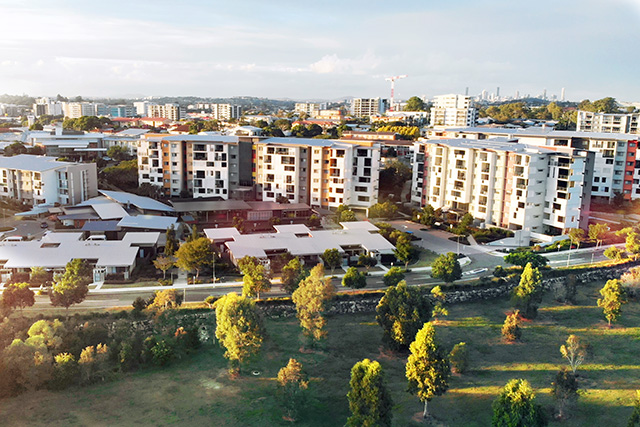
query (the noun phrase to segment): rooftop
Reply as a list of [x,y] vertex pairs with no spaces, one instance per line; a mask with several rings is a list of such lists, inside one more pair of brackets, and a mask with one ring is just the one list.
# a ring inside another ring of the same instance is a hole
[[55,157],[30,155],[28,154],[19,154],[19,155],[8,157],[0,156],[0,168],[22,170],[41,172],[61,167],[69,166],[75,164],[70,162],[63,162],[57,161]]
[[99,190],[99,192],[106,197],[123,205],[132,205],[143,210],[149,210],[165,212],[174,212],[173,208],[151,198],[137,195],[130,193],[113,191]]
[[239,210],[250,210],[253,208],[246,202],[239,200],[222,200],[218,201],[206,200],[201,200],[193,199],[195,200],[177,201],[170,201],[176,212],[193,212],[216,211]]
[[637,140],[639,135],[619,133],[587,132],[556,130],[552,128],[534,127],[524,128],[518,129],[474,127],[466,127],[462,128],[456,128],[448,129],[448,131],[467,133],[474,133],[497,134],[508,135],[512,137],[525,136],[541,136],[551,138],[585,138],[611,140]]
[[135,228],[155,230],[165,230],[177,222],[177,218],[173,217],[150,215],[139,215],[135,216],[129,216],[122,218],[117,225],[122,228],[128,227],[129,228]]

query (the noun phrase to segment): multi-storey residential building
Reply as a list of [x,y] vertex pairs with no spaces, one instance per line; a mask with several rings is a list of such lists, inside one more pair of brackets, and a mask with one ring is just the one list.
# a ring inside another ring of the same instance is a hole
[[220,120],[227,120],[240,118],[242,115],[242,107],[238,105],[224,104],[210,104],[211,111],[211,115],[213,119]]
[[640,152],[638,148],[638,135],[609,133],[564,131],[555,131],[549,128],[506,129],[501,128],[477,128],[452,129],[438,134],[442,137],[448,138],[455,137],[482,139],[497,137],[506,137],[524,144],[553,147],[568,147],[587,150],[595,152],[595,161],[593,165],[592,197],[596,200],[610,200],[617,194],[622,194],[625,199],[630,200],[640,198]]
[[316,103],[296,103],[294,110],[296,114],[300,114],[304,113],[309,117],[313,118],[319,115],[320,109],[320,104]]
[[474,126],[477,119],[477,110],[472,106],[471,97],[462,95],[451,94],[449,95],[443,95],[435,97],[434,104],[431,109],[430,122],[432,126],[456,127],[467,126]]
[[480,141],[464,139],[432,140],[415,143],[415,177],[411,194],[420,200],[422,206],[430,204],[436,208],[450,209],[461,213],[468,212],[486,224],[527,232],[529,237],[536,235],[558,235],[570,228],[586,227],[588,222],[587,212],[590,203],[592,172],[595,154],[586,150],[558,147],[552,148],[538,147],[512,142],[505,139]]
[[380,160],[380,145],[373,141],[339,141],[315,139],[287,138],[271,138],[255,143],[256,184],[258,193],[264,201],[275,201],[280,197],[284,197],[295,203],[306,203],[313,207],[335,208],[343,204],[356,208],[366,209],[377,203]]
[[136,109],[134,106],[126,105],[117,105],[115,106],[110,106],[108,110],[108,114],[112,117],[128,117],[128,118],[136,116]]
[[182,135],[148,134],[141,139],[138,150],[139,182],[161,186],[166,195],[175,197],[185,193],[196,197],[219,197],[223,199],[229,199],[234,190],[252,185],[251,168],[252,151],[251,144],[255,138],[217,135]]
[[356,117],[369,117],[381,114],[388,110],[388,100],[379,98],[353,98],[351,102],[351,114]]
[[65,117],[70,118],[78,118],[84,116],[90,116],[103,115],[96,112],[96,103],[82,102],[62,102],[62,111]]
[[132,103],[135,109],[137,115],[141,117],[147,117],[149,116],[148,112],[149,106],[152,103],[148,101],[137,101]]
[[179,103],[169,103],[162,105],[150,104],[146,107],[148,108],[147,112],[150,117],[154,117],[167,118],[171,120],[177,121],[186,116],[184,109],[180,107]]
[[111,135],[106,135],[103,139],[103,147],[108,150],[111,146],[119,146],[126,150],[131,155],[136,156],[137,152],[142,136],[149,132],[147,129],[140,129],[130,128]]
[[576,127],[578,132],[624,133],[633,134],[639,134],[640,113],[597,113],[585,111],[577,111],[577,123]]
[[11,157],[0,157],[0,197],[18,200],[31,205],[60,203],[64,205],[71,204],[76,204],[98,195],[97,186],[97,171],[95,163],[82,163],[60,162],[53,157],[38,156],[23,154]]
[[62,115],[62,103],[53,100],[45,97],[46,98],[38,98],[33,106],[33,112],[35,117],[39,117],[43,115]]

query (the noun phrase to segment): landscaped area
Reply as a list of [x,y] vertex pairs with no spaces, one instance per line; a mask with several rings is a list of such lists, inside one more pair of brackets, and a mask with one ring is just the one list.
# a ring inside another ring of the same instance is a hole
[[[276,373],[292,356],[302,363],[311,378],[312,399],[307,410],[302,413],[298,425],[321,426],[343,425],[349,415],[346,396],[351,368],[355,362],[368,358],[378,360],[383,366],[394,403],[394,426],[421,425],[421,404],[417,398],[407,393],[404,371],[406,356],[391,353],[381,346],[382,331],[372,314],[330,316],[328,323],[328,339],[324,351],[301,351],[300,329],[296,319],[268,320],[266,326],[268,337],[258,358],[247,365],[239,379],[230,379],[222,350],[213,344],[203,347],[196,354],[162,369],[153,368],[122,376],[114,381],[57,392],[40,390],[0,401],[0,410],[5,424],[50,425],[176,424],[185,425],[288,425],[274,397]],[[429,406],[435,425],[462,426],[487,426],[491,419],[491,403],[509,378],[528,379],[538,394],[538,401],[549,408],[554,403],[549,393],[554,375],[566,363],[558,349],[571,333],[590,343],[589,355],[578,371],[579,386],[584,391],[569,419],[557,425],[574,426],[597,425],[626,425],[635,391],[640,387],[639,335],[640,309],[635,301],[624,305],[621,320],[610,329],[596,303],[603,282],[579,286],[576,305],[561,305],[552,300],[551,292],[546,294],[536,320],[524,324],[521,343],[508,344],[503,341],[500,331],[506,312],[512,308],[507,299],[449,306],[450,316],[436,325],[437,334],[447,350],[460,341],[465,341],[470,349],[471,361],[469,373],[452,376],[449,390],[444,396],[434,398]]]

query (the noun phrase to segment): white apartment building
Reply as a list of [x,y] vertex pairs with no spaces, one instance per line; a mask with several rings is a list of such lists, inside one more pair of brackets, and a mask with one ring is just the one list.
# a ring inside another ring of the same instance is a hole
[[70,118],[78,118],[84,116],[91,116],[102,115],[97,112],[95,103],[85,102],[62,102],[62,111],[65,117]]
[[388,100],[379,98],[353,98],[351,102],[351,114],[356,117],[369,117],[381,114],[383,114],[388,108],[389,103]]
[[35,117],[39,117],[43,115],[63,115],[62,104],[60,101],[55,101],[49,98],[43,97],[45,98],[38,98],[33,106],[33,112]]
[[316,103],[296,103],[294,111],[297,115],[304,113],[309,117],[313,118],[318,116],[320,112],[320,104]]
[[431,109],[430,118],[430,122],[432,126],[454,127],[471,126],[475,126],[477,119],[477,111],[472,105],[471,97],[462,95],[451,94],[447,95],[436,96],[434,99],[434,104]]
[[137,115],[141,117],[149,117],[149,105],[152,103],[148,101],[137,101],[132,103],[135,109]]
[[623,194],[626,200],[640,199],[640,152],[638,148],[638,135],[596,132],[556,131],[546,128],[507,129],[503,128],[478,128],[451,129],[447,131],[438,133],[443,137],[448,138],[456,137],[478,139],[484,139],[498,137],[504,137],[512,139],[524,144],[551,147],[568,147],[592,151],[596,154],[593,166],[592,199],[610,200],[617,194]]
[[163,105],[149,104],[147,112],[149,117],[156,117],[167,118],[174,121],[178,121],[182,118],[186,117],[186,113],[183,108],[182,109],[178,103],[168,103]]
[[97,186],[97,171],[95,163],[82,163],[60,162],[53,157],[38,156],[23,154],[18,156],[6,157],[0,156],[0,197],[22,201],[32,206],[42,204],[50,204],[59,203],[63,205],[76,204],[98,195]]
[[160,186],[167,196],[175,197],[185,193],[195,197],[219,197],[226,200],[236,188],[251,185],[251,158],[252,154],[251,139],[235,136],[211,135],[182,135],[148,134],[142,137],[137,151],[139,171],[139,182]]
[[274,201],[279,197],[285,197],[293,203],[304,203],[313,207],[336,208],[342,204],[357,208],[366,209],[378,202],[378,194],[380,159],[380,145],[373,141],[342,141],[294,138],[269,138],[255,144],[255,166],[256,174],[255,181],[258,195],[265,201]]
[[242,107],[238,105],[224,104],[210,104],[212,118],[218,120],[223,120],[236,119],[242,117]]
[[497,226],[514,230],[524,230],[529,237],[539,237],[543,235],[560,235],[568,229],[587,226],[594,154],[588,151],[568,148],[550,149],[511,142],[505,139],[480,141],[464,139],[422,141],[415,144],[415,162],[417,174],[412,186],[412,196],[419,199],[421,207],[430,204],[436,208],[450,209],[460,213],[468,212],[488,226]]
[[585,111],[577,111],[577,124],[576,129],[580,132],[622,133],[635,134],[639,134],[640,113],[597,113]]

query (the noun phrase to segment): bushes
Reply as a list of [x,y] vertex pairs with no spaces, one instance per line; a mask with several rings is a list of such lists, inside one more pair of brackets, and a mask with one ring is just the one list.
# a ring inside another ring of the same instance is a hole
[[449,355],[452,372],[462,374],[468,369],[469,361],[469,355],[468,348],[465,342],[460,342],[454,346],[452,350]]
[[515,342],[521,338],[521,333],[519,315],[519,310],[516,310],[515,312],[507,314],[505,321],[501,330],[502,336],[509,342]]

